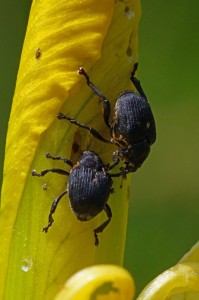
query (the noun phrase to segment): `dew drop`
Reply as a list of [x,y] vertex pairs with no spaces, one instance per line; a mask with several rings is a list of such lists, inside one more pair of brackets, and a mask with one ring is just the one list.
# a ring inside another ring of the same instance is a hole
[[47,183],[43,182],[42,187],[42,188],[45,192],[47,189]]
[[28,272],[32,267],[33,263],[31,258],[29,257],[27,257],[22,260],[21,270],[25,272]]

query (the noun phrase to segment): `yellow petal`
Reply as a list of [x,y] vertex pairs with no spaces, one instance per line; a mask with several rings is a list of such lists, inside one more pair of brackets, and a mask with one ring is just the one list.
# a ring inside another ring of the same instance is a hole
[[199,242],[197,242],[190,250],[189,252],[184,255],[181,259],[179,263],[183,263],[192,262],[199,263]]
[[96,266],[90,267],[78,272],[69,279],[66,283],[61,291],[56,298],[56,300],[77,300],[82,299],[87,300],[91,299],[106,300],[129,300],[133,299],[134,294],[135,290],[134,282],[130,274],[124,269],[118,266],[110,265],[100,265]]
[[183,299],[190,300],[199,300],[199,263],[185,263],[183,264],[178,264],[163,273],[153,280],[142,292],[137,299],[138,300],[179,300]]
[[[35,0],[32,5],[29,22],[23,49],[8,130],[1,202],[0,237],[1,242],[0,257],[0,298],[11,299],[14,293],[15,299],[52,299],[61,285],[76,271],[88,265],[99,263],[122,263],[127,219],[128,199],[128,181],[124,182],[123,189],[119,189],[120,181],[116,179],[114,184],[115,192],[110,198],[109,202],[113,212],[113,220],[110,225],[100,237],[100,245],[98,249],[94,246],[93,229],[105,219],[103,213],[90,222],[78,222],[71,211],[66,196],[60,204],[54,217],[55,222],[48,234],[42,233],[42,228],[46,225],[50,207],[54,198],[66,188],[66,179],[55,174],[42,178],[32,178],[31,171],[63,166],[55,162],[45,159],[45,153],[49,151],[54,155],[61,155],[76,161],[81,151],[88,148],[97,152],[106,163],[110,163],[114,147],[96,141],[83,131],[70,124],[57,120],[56,115],[60,111],[91,125],[103,132],[104,126],[97,100],[76,70],[81,66],[85,67],[93,81],[113,102],[120,91],[130,87],[129,75],[133,65],[137,58],[137,30],[140,13],[139,1],[116,1],[74,0],[69,1]],[[109,135],[107,129],[104,134]]]

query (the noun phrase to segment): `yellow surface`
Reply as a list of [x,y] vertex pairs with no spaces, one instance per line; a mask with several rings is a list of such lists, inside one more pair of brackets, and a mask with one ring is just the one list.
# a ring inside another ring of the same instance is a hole
[[99,300],[132,300],[135,290],[134,282],[130,274],[125,270],[120,267],[112,265],[98,265],[83,270],[77,273],[67,281],[61,291],[56,298],[56,300],[77,300],[81,299],[88,300],[92,299]]
[[[6,147],[6,154],[4,168],[4,178],[1,197],[2,202],[0,224],[0,298],[8,299],[53,299],[65,281],[78,270],[90,265],[100,263],[122,263],[124,249],[129,193],[127,180],[123,184],[123,189],[119,189],[121,179],[115,179],[114,184],[115,193],[110,197],[109,203],[113,212],[113,219],[104,233],[99,235],[100,243],[98,248],[94,247],[93,229],[103,221],[105,217],[103,213],[91,221],[83,223],[78,221],[71,211],[68,202],[67,196],[63,198],[54,216],[55,221],[48,234],[42,233],[42,229],[46,224],[52,200],[65,189],[67,178],[52,173],[43,178],[31,177],[31,169],[40,170],[55,167],[66,168],[63,164],[45,159],[45,153],[50,152],[54,155],[61,155],[76,161],[80,152],[88,148],[97,152],[106,163],[111,163],[112,152],[115,148],[95,140],[89,134],[66,122],[57,120],[56,115],[61,111],[95,127],[108,137],[109,133],[105,128],[97,99],[86,85],[82,77],[77,74],[78,67],[82,66],[87,70],[92,80],[114,102],[120,92],[130,86],[129,74],[137,57],[137,29],[140,16],[140,1],[73,0],[69,1],[33,1],[20,64],[9,124]],[[79,146],[78,154],[71,151],[73,141]]]

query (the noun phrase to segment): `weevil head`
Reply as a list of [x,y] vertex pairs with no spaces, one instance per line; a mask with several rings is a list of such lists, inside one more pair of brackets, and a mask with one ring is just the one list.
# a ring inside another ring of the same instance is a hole
[[102,161],[96,153],[92,151],[84,151],[82,156],[81,157],[77,162],[86,168],[94,169],[98,171],[101,170],[104,166],[103,162]]
[[128,172],[134,172],[139,168],[140,168],[143,162],[145,161],[149,154],[150,150],[150,144],[146,141],[148,140],[143,140],[145,141],[138,142],[133,145],[129,145],[128,147],[119,149],[114,152],[114,156],[118,156],[123,160],[126,165],[126,170],[128,170]]

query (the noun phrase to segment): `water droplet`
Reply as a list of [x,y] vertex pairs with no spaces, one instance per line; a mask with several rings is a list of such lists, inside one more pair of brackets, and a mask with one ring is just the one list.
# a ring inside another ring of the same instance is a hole
[[28,272],[32,267],[33,263],[31,258],[29,257],[27,257],[22,260],[21,270],[25,272]]
[[47,189],[47,183],[43,182],[42,187],[42,188],[45,192]]

